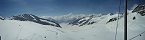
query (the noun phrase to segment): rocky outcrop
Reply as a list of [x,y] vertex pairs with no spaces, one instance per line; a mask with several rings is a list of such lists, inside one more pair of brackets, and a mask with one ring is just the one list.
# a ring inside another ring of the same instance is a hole
[[145,4],[143,5],[139,5],[136,7],[135,8],[132,12],[132,13],[135,12],[139,13],[141,16],[145,16]]
[[58,27],[62,28],[61,27],[59,24],[52,20],[41,18],[31,14],[24,14],[20,15],[11,17],[11,20],[15,20],[26,21],[30,21],[44,25],[49,25],[57,27]]
[[118,19],[116,18],[112,18],[108,21],[107,22],[106,24],[110,22],[116,21]]
[[3,20],[6,19],[1,16],[0,17],[0,20]]
[[95,16],[93,15],[91,15],[91,16],[79,18],[79,19],[72,21],[74,22],[72,22],[68,24],[75,25],[80,25],[78,26],[89,25],[94,23],[96,22],[90,20]]

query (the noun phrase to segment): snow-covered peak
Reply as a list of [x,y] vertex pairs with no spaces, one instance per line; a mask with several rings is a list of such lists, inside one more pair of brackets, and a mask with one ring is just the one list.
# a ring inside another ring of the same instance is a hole
[[70,24],[73,25],[79,25],[77,26],[89,25],[95,23],[97,23],[93,20],[92,19],[97,16],[93,15],[89,15],[91,16],[86,16],[72,21],[72,22],[69,23],[70,26]]
[[3,20],[6,19],[1,16],[0,17],[0,20]]
[[59,23],[69,23],[75,20],[80,19],[80,18],[89,16],[94,15],[96,17],[100,17],[104,15],[100,14],[70,14],[72,13],[60,16],[41,16],[41,18],[49,19],[53,19]]
[[11,20],[16,20],[25,21],[34,20],[36,21],[40,18],[36,16],[31,14],[20,14],[22,15],[18,15],[10,17]]
[[132,13],[136,12],[140,14],[141,16],[145,16],[145,5],[144,7],[145,4],[141,5],[142,4],[138,5],[133,9]]
[[105,23],[107,24],[107,23],[115,21],[120,19],[124,16],[121,14],[113,14],[115,15],[108,16],[107,20],[109,20]]
[[49,25],[59,27],[61,27],[58,23],[53,20],[49,19],[51,20],[47,19],[41,18],[37,16],[30,14],[23,14],[21,15],[13,16],[12,15],[11,20],[16,20],[25,21],[29,21],[37,23],[44,25]]
[[[48,18],[39,17],[31,14],[26,14],[18,15],[14,17],[9,18],[12,19],[14,20],[0,20],[0,35],[2,40],[114,40],[115,34],[117,32],[116,40],[123,40],[124,38],[123,34],[124,32],[124,19],[122,14],[116,14],[118,13],[111,15],[106,13],[106,15],[98,14],[88,14],[90,15],[82,14],[76,15],[72,14],[61,16],[48,16]],[[145,24],[145,16],[142,16],[136,12],[134,13],[132,13],[132,10],[128,10],[127,21],[127,32],[128,34],[127,39],[130,40],[145,40]],[[61,22],[65,23],[64,24],[58,23],[56,21]],[[27,21],[19,21],[17,20],[22,20],[22,19]],[[62,28],[54,28],[56,27],[60,27],[60,24]],[[69,23],[72,25],[68,25],[68,23]],[[64,22],[69,22],[67,23]],[[108,22],[107,24],[105,23]],[[77,27],[80,26],[82,27]],[[53,20],[57,20],[55,21]],[[117,27],[117,31],[116,29]],[[72,26],[73,25],[75,26]]]
[[135,7],[132,12],[137,12],[144,11],[145,9],[145,5],[144,7],[145,4],[141,5],[142,4],[135,6]]

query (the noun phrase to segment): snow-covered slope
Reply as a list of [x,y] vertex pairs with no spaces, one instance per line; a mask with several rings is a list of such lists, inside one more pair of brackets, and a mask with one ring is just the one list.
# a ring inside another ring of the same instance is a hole
[[61,26],[56,22],[52,20],[41,18],[31,14],[23,14],[21,15],[13,16],[8,19],[12,20],[16,20],[25,21],[29,21],[37,23],[44,25],[49,25],[59,27],[61,28]]
[[[117,14],[112,15],[108,14],[109,15],[104,15],[97,17],[94,18],[96,19],[92,20],[97,22],[90,25],[83,25],[82,27],[78,27],[77,25],[72,26],[64,23],[59,24],[63,27],[61,28],[54,27],[50,25],[43,25],[29,21],[25,21],[13,20],[0,20],[0,35],[2,38],[2,40],[114,40],[115,38],[115,30],[117,29],[115,29],[117,25],[117,21],[113,21],[106,24],[106,22],[110,20],[112,18],[117,17]],[[128,39],[129,39],[133,38],[133,40],[145,40],[145,34],[140,34],[145,31],[145,23],[144,19],[145,21],[145,16],[142,16],[136,13],[131,13],[129,10],[128,19]],[[120,18],[119,18],[118,22],[119,24],[118,29],[117,40],[123,40],[123,26],[124,28],[123,23],[124,18],[122,17]],[[143,35],[135,38],[134,37],[138,35],[139,34]],[[134,21],[133,18],[135,15],[136,19]],[[86,17],[85,19],[87,19]]]
[[92,16],[90,15],[98,16],[102,16],[102,14],[86,14],[88,15],[84,14],[73,14],[71,13],[66,15],[60,16],[41,16],[41,18],[48,19],[53,19],[59,23],[69,23],[74,21],[75,20],[79,19],[83,17]]
[[[0,40],[115,40],[115,37],[117,24],[118,22],[117,34],[116,39],[119,40],[123,40],[124,38],[124,25],[124,18],[122,14],[109,14],[105,15],[97,14],[84,15],[86,14],[75,15],[71,14],[62,16],[48,17],[44,16],[42,17],[38,17],[34,15],[29,14],[26,14],[22,15],[14,16],[10,18],[7,18],[12,20],[0,20],[0,35],[2,39]],[[127,21],[128,26],[127,29],[128,36],[128,40],[145,40],[145,22],[145,17],[137,13],[139,12],[136,12],[132,13],[133,10],[128,10]],[[46,22],[50,24],[59,25],[61,26],[61,28],[57,27],[55,27],[52,25],[43,25],[40,23],[38,22]]]
[[96,23],[95,18],[97,16],[91,15],[90,16],[86,16],[75,20],[72,21],[74,22],[70,22],[69,25],[71,24],[72,25],[76,25],[80,26],[93,24]]
[[[144,25],[145,24],[145,21],[144,21],[145,20],[145,16],[142,16],[140,14],[134,13],[128,15],[128,38],[130,39],[133,38],[133,40],[145,40],[144,36],[145,37],[145,33],[142,32],[145,32],[145,25]],[[135,17],[135,20],[133,20],[133,17]],[[137,35],[140,35],[141,34],[142,36],[137,36]],[[133,37],[135,37],[134,39]],[[129,11],[131,13],[131,12]],[[137,36],[137,37],[136,36]]]
[[58,31],[56,27],[51,26],[47,25],[43,25],[28,21],[24,21],[10,20],[0,20],[0,35],[2,38],[2,40],[44,40],[45,35],[46,36],[50,36],[49,39],[54,40],[56,40],[57,34],[56,36],[57,32],[62,33]]
[[1,16],[0,15],[0,20],[4,20],[5,19]]

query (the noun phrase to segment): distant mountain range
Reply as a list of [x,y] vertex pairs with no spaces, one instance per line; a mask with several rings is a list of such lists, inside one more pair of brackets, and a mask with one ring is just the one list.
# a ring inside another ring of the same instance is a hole
[[[100,14],[88,14],[90,15],[85,14],[81,14],[77,15],[71,14],[60,16],[41,16],[39,17],[35,15],[31,14],[23,14],[10,17],[6,18],[4,18],[0,16],[0,19],[3,20],[14,20],[25,21],[29,21],[37,23],[44,25],[49,25],[62,28],[60,25],[61,23],[65,23],[69,25],[73,25],[71,26],[76,25],[81,26],[85,25],[89,25],[99,22],[99,21],[105,19],[103,18],[108,18],[105,20],[109,20],[105,22],[107,23],[105,24],[118,20],[123,17],[123,14],[111,13],[110,13],[106,15]],[[144,16],[145,14],[144,15],[145,11],[143,11],[145,8],[144,9],[145,6],[143,5],[139,5],[137,6],[136,6],[132,12],[137,12],[142,16]]]
[[[116,40],[124,40],[124,22],[124,14],[114,13],[109,13],[104,15],[102,14],[79,14],[77,15],[71,14],[60,16],[38,16],[31,14],[24,14],[8,17],[5,18],[0,16],[0,35],[2,40],[114,40],[115,34],[116,36],[115,32],[116,34],[117,32]],[[127,32],[128,34],[127,39],[130,40],[145,40],[145,18],[144,14],[145,14],[143,10],[145,9],[139,9],[143,7],[137,6],[139,7],[134,8],[134,10],[128,10],[127,19]]]

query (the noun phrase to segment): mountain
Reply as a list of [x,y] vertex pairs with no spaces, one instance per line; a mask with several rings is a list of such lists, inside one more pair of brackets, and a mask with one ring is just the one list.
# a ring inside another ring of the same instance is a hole
[[[118,14],[110,15],[109,13],[110,17],[109,19],[106,23],[106,24],[111,22],[116,21],[122,18],[124,16],[122,14]],[[111,18],[111,16],[112,16],[112,17]]]
[[[62,25],[62,23],[59,23],[59,25],[61,25],[62,28],[55,27],[50,25],[44,25],[42,24],[41,26],[40,23],[37,23],[35,21],[42,21],[43,23],[44,21],[41,20],[46,20],[46,18],[42,18],[42,17],[41,18],[31,14],[22,14],[23,15],[13,16],[13,17],[11,17],[11,20],[0,20],[0,35],[2,37],[2,40],[114,40],[115,34],[116,33],[116,25],[117,25],[117,20],[118,20],[118,29],[117,29],[118,34],[117,34],[117,40],[123,40],[124,36],[123,36],[124,31],[123,30],[124,30],[124,27],[123,24],[124,24],[124,21],[123,21],[124,20],[124,16],[122,14],[119,14],[119,17],[118,17],[118,14],[113,14],[113,15],[107,14],[107,15],[98,15],[98,16],[97,15],[85,15],[86,16],[78,17],[78,18],[76,17],[75,18],[77,18],[76,20],[70,21],[68,23],[71,23],[71,24],[68,24],[66,22],[64,22],[65,25]],[[144,20],[145,20],[145,16],[142,16],[140,14],[138,14],[135,12],[135,13],[132,13],[132,10],[128,10],[128,19],[127,19],[127,23],[129,24],[127,26],[128,29],[127,30],[128,30],[128,40],[132,39],[132,40],[145,40],[144,37],[145,37],[144,29],[145,30],[145,25],[144,24],[145,24],[145,21]],[[53,17],[49,18],[51,21],[48,21],[48,22],[51,22],[52,20],[58,21],[54,18]],[[114,21],[110,21],[111,19],[113,20],[113,18],[116,18],[117,19],[116,21],[115,20]],[[133,20],[134,15],[137,18]],[[90,22],[95,22],[95,23],[89,24]],[[74,26],[72,26],[74,22],[74,24],[78,24],[78,25],[74,25]],[[82,25],[81,27],[77,27],[79,26]],[[73,18],[73,16],[69,16]],[[57,18],[61,18],[61,17],[57,17]],[[62,19],[59,19],[59,20],[62,20]],[[141,35],[141,36],[138,36],[138,35]],[[65,20],[67,20],[67,18]],[[119,19],[117,19],[117,18],[119,18]],[[110,22],[108,22],[109,20]],[[75,16],[75,15],[74,15]],[[80,15],[81,16],[81,15]],[[69,18],[69,17],[68,17]],[[48,20],[48,19],[47,19]],[[76,21],[76,22],[75,21]],[[108,23],[107,22],[108,22]],[[106,24],[107,23],[107,24]],[[89,25],[88,25],[89,24]],[[87,37],[86,37],[87,36]]]
[[[93,14],[87,15],[89,14],[83,14],[75,15],[71,14],[60,16],[46,16],[40,17],[30,14],[25,14],[14,16],[7,19],[12,19],[10,20],[0,20],[0,32],[1,40],[114,40],[115,38],[116,37],[116,40],[124,40],[124,18],[123,14],[119,14],[117,13],[115,14],[109,13],[105,15],[99,14]],[[127,40],[145,40],[145,22],[145,16],[143,16],[136,11],[137,12],[131,12],[134,10],[128,10],[127,13]],[[53,25],[58,25],[56,24],[61,25],[62,28],[56,27],[56,26],[54,27]],[[46,21],[46,24],[42,24],[45,23]],[[48,25],[51,24],[53,24],[52,25]],[[117,36],[114,35],[116,35],[117,32]],[[142,10],[141,8],[140,10]]]
[[1,16],[0,17],[0,20],[3,20],[6,19]]
[[78,15],[74,14],[66,14],[68,15],[58,16],[42,16],[41,18],[49,19],[53,19],[60,24],[64,24],[62,23],[70,25],[75,25],[79,26],[88,25],[98,22],[100,19],[101,18],[103,17],[100,17],[104,15],[100,14],[76,14]]
[[[124,36],[123,37],[124,30],[123,32],[124,28],[124,25],[123,27],[124,21],[124,16],[121,14],[120,13],[118,18],[118,14],[112,14],[114,15],[110,14],[104,15],[99,14],[87,15],[81,16],[83,15],[79,15],[79,17],[75,16],[77,15],[67,16],[65,14],[65,17],[59,17],[58,15],[55,20],[55,18],[56,17],[51,17],[47,19],[46,17],[44,18],[40,17],[30,14],[24,14],[20,15],[14,16],[10,18],[12,20],[0,20],[0,35],[2,38],[2,40],[114,40],[115,35],[116,31],[117,19],[118,21],[118,27],[117,32],[118,32],[117,36],[117,40],[123,40]],[[128,17],[127,21],[128,25],[127,24],[128,36],[128,40],[132,39],[133,37],[133,40],[145,40],[144,38],[145,36],[144,29],[145,31],[145,23],[144,19],[145,21],[145,16],[140,16],[142,15],[135,13],[137,12],[133,13],[132,14],[132,10],[128,10]],[[44,25],[36,21],[45,22],[47,21],[48,23],[54,20],[56,21],[53,22],[59,22],[64,19],[56,19],[58,18],[67,18],[63,20],[69,20],[68,22],[64,22],[64,25],[62,25],[63,21],[62,23],[58,23],[62,28],[55,27],[51,25]],[[70,21],[69,18],[77,18],[74,20],[75,19],[70,19],[74,21]],[[133,20],[133,17],[135,17],[137,18]],[[81,25],[82,25],[81,27],[77,27]],[[73,24],[78,24],[76,25]],[[142,35],[140,36],[137,35]],[[113,21],[110,21],[111,20]],[[96,23],[93,23],[94,22]],[[71,24],[68,24],[69,23]],[[75,26],[72,26],[73,25]]]
[[70,13],[70,14],[59,16],[41,16],[41,18],[49,19],[53,19],[59,23],[68,23],[73,21],[74,20],[78,19],[82,17],[88,16],[89,15],[81,14],[77,15]]
[[85,17],[84,17],[74,20],[75,21],[68,23],[72,25],[77,25],[82,26],[87,24],[88,25],[95,23],[96,22],[90,20],[95,16],[93,15]]
[[145,4],[139,4],[141,5],[137,5],[132,12],[132,13],[136,12],[140,14],[141,16],[145,16]]
[[41,18],[31,14],[21,14],[23,15],[19,15],[10,17],[10,20],[16,20],[25,21],[29,21],[37,23],[44,25],[49,25],[58,27],[62,28],[61,27],[59,24],[52,20]]

